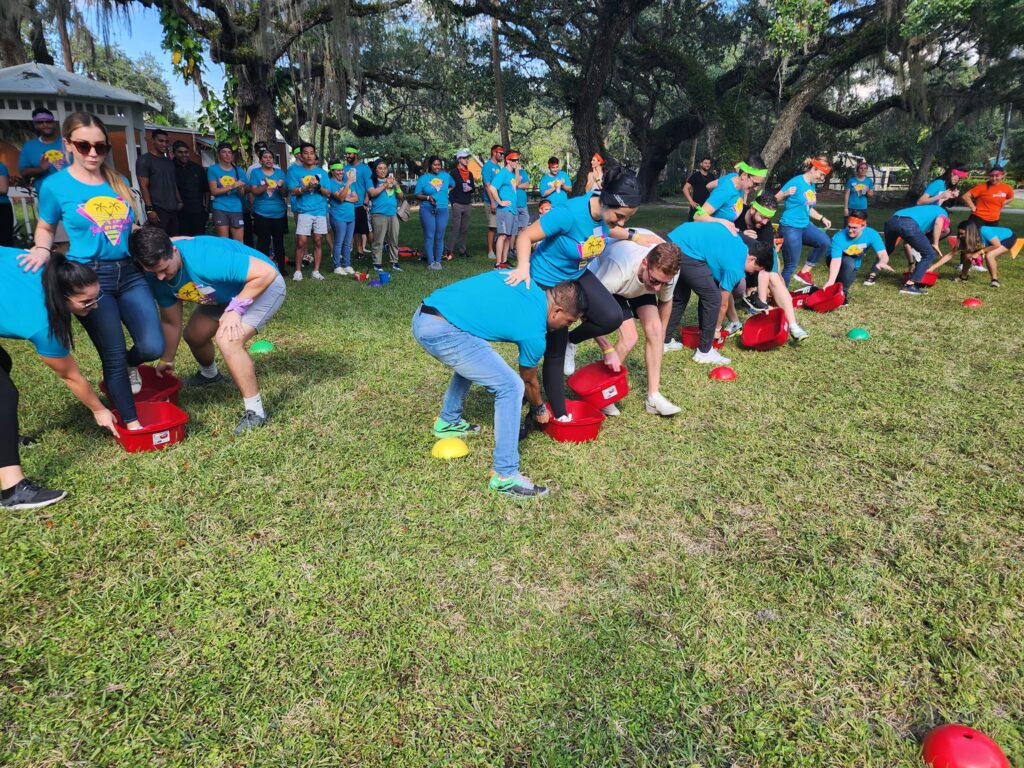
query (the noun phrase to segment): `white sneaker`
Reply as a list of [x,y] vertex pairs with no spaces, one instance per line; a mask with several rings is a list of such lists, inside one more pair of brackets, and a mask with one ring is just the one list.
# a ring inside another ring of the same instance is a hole
[[556,417],[555,420],[562,423],[568,423],[572,421],[572,415],[568,413],[561,417]]
[[128,366],[127,371],[131,386],[132,395],[138,394],[142,388],[142,379],[138,367]]
[[565,376],[570,376],[575,373],[576,369],[575,361],[576,345],[570,342],[567,346],[565,354],[563,370]]
[[302,273],[300,270],[296,270],[293,275],[293,281],[302,281],[303,277]]
[[738,332],[742,331],[743,324],[737,321],[734,321],[727,324],[724,329],[730,334],[734,334]]
[[599,409],[605,416],[612,417],[617,417],[621,416],[621,412],[615,404],[610,404]]
[[692,358],[694,362],[704,364],[727,365],[732,361],[725,357],[713,348],[707,352],[696,351]]
[[345,273],[346,274],[350,276],[355,274],[355,270],[350,266],[348,267],[344,267]]
[[671,341],[663,345],[663,352],[671,352],[678,351],[684,348],[682,343],[676,340]]
[[333,273],[337,275],[346,275],[347,273],[345,269],[345,268],[339,266],[339,267],[334,268]]
[[496,259],[496,254],[492,252],[488,253],[488,258],[493,261],[497,260]]
[[659,392],[647,395],[645,402],[645,408],[648,413],[655,414],[661,416],[671,416],[680,412],[681,408],[673,404]]
[[790,333],[795,341],[800,342],[807,338],[809,335],[802,327],[795,323],[790,326]]
[[312,278],[316,280],[323,280],[325,279],[323,275],[318,271],[316,271],[316,270],[312,272]]

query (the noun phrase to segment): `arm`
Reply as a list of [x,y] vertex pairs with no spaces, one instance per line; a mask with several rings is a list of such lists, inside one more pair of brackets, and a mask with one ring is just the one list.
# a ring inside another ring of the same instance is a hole
[[692,196],[693,188],[689,180],[684,183],[683,190],[683,194],[691,208],[698,208],[697,204]]
[[632,239],[629,235],[628,229],[624,227],[615,227],[609,229],[609,237],[618,240],[630,240],[641,245],[656,245],[665,241],[662,238],[653,234],[637,233]]
[[[245,283],[241,291],[234,297],[233,301],[251,302],[259,296],[272,284],[279,274],[276,268],[257,258],[250,256],[249,267]],[[218,340],[226,339],[232,341],[242,339],[245,333],[242,327],[242,314],[232,310],[227,310],[222,314],[216,336]]]
[[962,200],[964,204],[968,207],[972,214],[976,212],[976,204],[972,196],[971,192],[968,192],[963,195]]
[[[694,217],[694,222],[716,222],[725,226],[733,234],[737,234],[737,229],[734,222],[724,219],[716,218],[704,213],[697,213]],[[703,210],[703,207],[696,209],[699,210]]]
[[182,302],[178,301],[171,306],[160,308],[160,316],[161,328],[164,339],[164,350],[162,358],[156,363],[156,371],[158,376],[162,376],[163,372],[174,367],[174,362],[182,333]]
[[36,272],[49,260],[57,227],[40,218],[37,223],[34,238],[34,243],[27,255],[18,257],[18,264],[26,271]]
[[367,193],[369,198],[376,198],[386,190],[385,186],[383,184],[374,186],[368,188]]
[[669,321],[673,303],[670,299],[669,301],[661,301],[658,305],[658,312],[661,320],[662,328],[665,329],[669,327]]
[[813,220],[819,221],[823,224],[826,229],[831,227],[832,225],[830,220],[822,214],[815,208],[811,208],[809,212],[809,217]]
[[89,383],[83,376],[73,356],[68,355],[58,358],[41,356],[42,361],[48,365],[62,380],[79,401],[91,411],[97,424],[111,431],[116,436],[113,414],[103,405]]
[[547,236],[543,230],[539,220],[519,232],[515,244],[516,248],[517,264],[516,268],[510,272],[505,282],[510,285],[516,285],[524,281],[529,289],[530,285],[530,261],[533,244],[541,241]]
[[850,190],[848,186],[844,192],[843,204],[844,208],[844,216],[849,216],[849,204]]
[[837,256],[833,255],[829,263],[829,274],[826,283],[821,287],[827,288],[833,285],[837,280],[842,264],[842,255]]
[[486,189],[491,200],[492,209],[496,207],[499,203],[503,205],[511,205],[510,201],[504,201],[500,200],[497,189],[492,185],[487,185]]
[[0,195],[4,195],[8,193],[10,185],[10,181],[9,176],[0,176]]

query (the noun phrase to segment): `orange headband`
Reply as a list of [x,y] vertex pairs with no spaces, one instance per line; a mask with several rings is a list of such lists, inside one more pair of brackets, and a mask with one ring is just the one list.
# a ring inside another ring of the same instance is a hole
[[592,165],[603,165],[604,162],[602,157],[597,153],[595,153],[592,158]]
[[811,167],[816,169],[827,175],[831,172],[832,168],[828,163],[823,162],[813,158],[810,162]]
[[860,224],[867,225],[867,219],[859,215],[851,213],[847,218],[847,224]]

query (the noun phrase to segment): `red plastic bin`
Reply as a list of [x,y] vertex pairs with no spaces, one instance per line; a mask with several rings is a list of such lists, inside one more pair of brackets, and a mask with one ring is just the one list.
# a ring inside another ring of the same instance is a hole
[[[933,286],[937,283],[938,277],[938,272],[926,271],[924,274],[920,284],[926,286]],[[909,281],[911,277],[912,272],[906,272],[902,274],[904,282]]]
[[741,340],[742,345],[746,348],[761,351],[769,350],[785,344],[788,339],[790,327],[784,313],[781,309],[776,308],[749,318],[744,325]]
[[143,426],[141,430],[129,430],[123,427],[120,415],[115,410],[117,437],[118,441],[127,452],[136,452],[157,450],[183,441],[185,434],[185,425],[188,420],[188,415],[174,404],[167,402],[139,402],[136,406],[138,418]]
[[[182,381],[170,372],[165,372],[162,377],[158,377],[155,368],[149,365],[139,365],[139,371],[142,382],[142,388],[139,393],[133,396],[136,403],[153,402],[168,402],[177,405],[179,400],[179,392],[182,386]],[[105,384],[105,380],[100,381],[100,390],[109,397],[109,393]]]
[[583,400],[596,408],[600,408],[617,402],[625,397],[629,393],[628,374],[628,369],[623,365],[618,373],[613,372],[601,360],[587,365],[578,370],[568,378],[568,384]]
[[[682,326],[681,331],[681,343],[685,346],[692,349],[698,349],[700,340],[700,329],[698,325],[692,325],[688,326]],[[728,331],[722,330],[720,339],[713,342],[713,348],[720,349],[724,346],[725,341],[729,334]]]
[[822,313],[834,310],[844,303],[845,297],[841,283],[836,283],[827,288],[814,292],[809,296],[804,304],[805,308],[814,310]]
[[596,440],[600,431],[601,423],[606,419],[605,415],[598,409],[586,402],[566,399],[566,412],[572,416],[572,422],[559,422],[553,418],[542,428],[554,441],[580,443]]

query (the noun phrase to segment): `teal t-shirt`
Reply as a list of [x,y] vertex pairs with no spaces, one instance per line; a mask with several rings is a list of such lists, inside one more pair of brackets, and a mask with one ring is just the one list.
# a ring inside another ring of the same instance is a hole
[[685,255],[707,264],[713,276],[723,291],[731,291],[739,281],[744,278],[748,249],[744,241],[738,234],[734,235],[722,224],[715,222],[688,222],[679,226],[668,234],[668,239],[678,245]]
[[519,349],[519,366],[535,368],[544,354],[547,329],[547,293],[535,283],[527,290],[525,282],[512,287],[504,282],[507,273],[491,271],[461,280],[433,292],[423,300],[423,304],[439,311],[450,324],[475,337],[488,341],[515,343]]
[[45,143],[38,137],[27,142],[23,146],[19,156],[19,173],[30,167],[39,167],[42,158],[46,156],[50,164],[48,172],[35,178],[34,183],[37,195],[41,196],[44,183],[57,173],[72,163],[72,158],[64,152],[64,142],[59,135],[53,142]]
[[785,191],[795,187],[797,191],[783,200],[783,210],[780,220],[780,225],[802,229],[810,225],[810,210],[817,205],[816,187],[805,179],[803,175],[797,175],[782,185],[781,189]]
[[[539,189],[543,199],[549,200],[554,205],[567,201],[570,195],[564,190],[571,190],[572,182],[567,173],[563,171],[560,171],[554,175],[548,173],[542,174],[539,184]],[[556,181],[562,181],[562,186],[544,197],[545,192],[555,186]]]
[[831,240],[831,248],[830,257],[835,258],[845,256],[853,257],[855,261],[855,266],[858,270],[861,266],[863,254],[870,248],[877,254],[886,251],[882,238],[876,230],[870,227],[865,227],[856,239],[850,238],[845,228],[836,233]]
[[990,244],[994,239],[1000,242],[1016,237],[1010,228],[994,226],[983,226],[978,229],[982,239],[986,244]]
[[[207,180],[215,183],[217,189],[234,188],[241,184],[246,183],[247,179],[244,170],[237,166],[225,169],[216,163],[207,168]],[[232,213],[242,213],[243,209],[242,197],[236,192],[212,196],[211,203],[211,210]]]
[[212,305],[228,304],[243,288],[249,271],[250,258],[256,258],[276,268],[270,259],[258,251],[230,238],[222,238],[211,236],[200,236],[192,238],[173,241],[181,256],[183,265],[175,277],[165,281],[158,279],[154,274],[147,272],[145,276],[159,307],[168,307],[180,301]]
[[419,177],[415,189],[415,195],[430,195],[434,200],[438,209],[447,209],[449,205],[449,191],[456,185],[450,174],[443,171],[437,174],[425,173]]
[[25,272],[17,262],[18,256],[24,253],[24,249],[0,247],[0,285],[3,291],[3,298],[0,302],[0,337],[27,340],[34,346],[36,353],[42,356],[57,358],[69,355],[70,351],[50,336],[48,318],[43,296],[42,279],[45,269],[34,272]]
[[497,204],[497,210],[514,210],[517,206],[517,191],[515,187],[513,173],[507,169],[501,169],[493,178],[490,183],[494,187],[500,201],[510,202],[510,205],[503,205],[499,202]]
[[516,207],[520,209],[526,209],[528,206],[528,189],[531,181],[528,173],[524,170],[520,169],[518,176],[516,195]]
[[570,199],[566,202],[553,208],[537,220],[546,236],[538,245],[530,261],[530,276],[543,286],[552,286],[562,281],[579,278],[591,260],[599,257],[607,245],[609,230],[603,219],[593,220],[590,211],[590,194]]
[[134,216],[130,201],[124,201],[107,182],[95,185],[86,184],[75,179],[67,170],[49,177],[38,202],[40,218],[53,226],[62,221],[69,237],[68,260],[87,262],[94,260],[118,260],[128,258],[128,241]]
[[929,236],[935,222],[940,216],[948,218],[948,214],[942,206],[937,204],[926,204],[913,206],[898,210],[894,213],[894,217],[904,217],[909,218],[916,222],[924,233]]
[[372,186],[373,173],[369,167],[365,162],[361,161],[354,165],[350,164],[346,164],[343,170],[347,177],[348,170],[356,170],[356,179],[350,187],[355,192],[357,199],[353,204],[362,205],[366,197],[367,190]]
[[743,193],[735,187],[734,181],[737,177],[737,173],[729,173],[720,178],[716,186],[702,207],[703,211],[712,217],[732,221],[736,220],[743,208]]
[[356,190],[359,182],[358,177],[349,185],[349,191],[345,200],[339,202],[333,195],[343,190],[346,185],[345,181],[339,181],[330,176],[324,186],[332,195],[328,206],[330,218],[343,222],[351,222],[355,220],[355,203],[361,199]]
[[847,182],[847,188],[849,191],[848,208],[851,210],[865,210],[868,205],[867,190],[874,190],[874,181],[869,177],[859,179],[855,177],[851,177]]
[[324,169],[318,166],[308,169],[300,163],[296,163],[289,167],[286,179],[288,188],[293,191],[291,199],[293,211],[297,214],[306,214],[314,216],[327,216],[328,204],[326,197],[317,190],[294,194],[294,188],[303,187],[314,180],[319,180],[321,187],[326,187],[329,177]]
[[493,179],[504,167],[490,160],[486,160],[482,167],[481,177],[484,185],[490,185]]
[[[397,186],[392,189],[383,191],[375,197],[371,197],[371,215],[396,216],[398,207]],[[381,182],[375,186],[383,186],[383,181],[374,179]]]
[[252,186],[262,187],[264,191],[253,195],[253,213],[265,218],[279,218],[287,215],[287,205],[282,195],[282,190],[285,184],[285,173],[276,167],[268,176],[261,167],[256,167],[251,172],[247,183]]
[[931,197],[935,197],[947,190],[947,185],[945,180],[941,178],[937,178],[930,182],[925,189],[925,194]]

